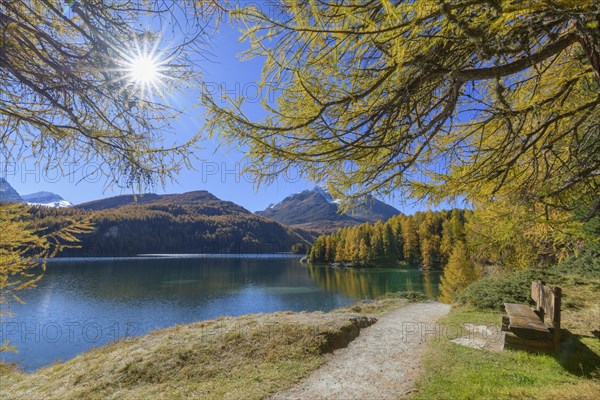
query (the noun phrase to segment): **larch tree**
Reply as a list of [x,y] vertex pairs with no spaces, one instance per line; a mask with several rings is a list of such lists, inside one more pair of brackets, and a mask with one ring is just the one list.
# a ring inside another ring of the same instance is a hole
[[[47,166],[65,169],[64,162],[94,165],[109,177],[108,182],[140,190],[174,176],[180,168],[188,166],[199,141],[199,134],[176,137],[171,123],[183,111],[174,107],[167,89],[175,94],[200,82],[195,64],[200,57],[205,57],[206,30],[210,15],[218,16],[217,3],[209,0],[173,2],[138,0],[118,0],[112,1],[0,0],[0,154],[4,162],[18,162],[21,157],[30,157]],[[143,69],[142,74],[153,74],[152,78],[135,75],[138,67]]]
[[345,260],[345,256],[344,249],[345,247],[343,238],[340,238],[336,246],[335,252],[335,256],[334,261],[341,261]]
[[371,261],[371,256],[369,247],[364,239],[360,239],[360,242],[358,248],[358,261],[361,263],[365,264],[369,264]]
[[[412,216],[398,215],[385,222],[379,221],[373,224],[368,222],[352,227],[342,228],[332,234],[319,236],[312,247],[309,256],[310,260],[316,262],[347,261],[354,261],[356,256],[363,266],[392,265],[399,263],[407,263],[426,271],[443,269],[454,246],[447,243],[448,248],[442,248],[442,237],[447,237],[451,234],[449,226],[453,226],[456,232],[455,237],[460,238],[454,242],[464,245],[465,240],[460,233],[465,230],[461,211],[455,211],[419,212]],[[335,254],[330,256],[326,248],[336,249]],[[407,257],[402,248],[406,244]],[[344,254],[346,245],[349,253]],[[405,230],[402,232],[393,232],[397,230]],[[405,236],[409,241],[404,241]]]
[[571,210],[585,206],[588,219],[599,212],[600,142],[600,3],[593,0],[429,0],[407,1],[375,0],[316,1],[286,0],[264,12],[254,6],[237,10],[232,15],[246,27],[243,37],[250,42],[246,57],[264,57],[262,90],[278,93],[275,103],[264,102],[266,117],[258,121],[245,114],[244,99],[227,102],[206,96],[207,130],[229,142],[246,147],[249,169],[262,182],[271,182],[279,173],[294,168],[304,176],[317,181],[327,181],[334,196],[360,197],[369,194],[403,193],[436,201],[451,195],[481,201],[503,197],[540,204],[550,209]]
[[[0,323],[6,317],[11,315],[10,302],[15,301],[21,301],[18,295],[19,291],[32,287],[41,278],[41,274],[45,269],[45,258],[51,257],[62,249],[77,246],[77,236],[91,232],[90,222],[85,218],[66,218],[62,221],[61,225],[52,231],[36,228],[32,221],[32,217],[25,205],[14,203],[0,203]],[[0,343],[0,352],[11,349],[10,344],[7,341]],[[38,259],[42,259],[41,263]]]
[[478,279],[481,273],[469,257],[465,245],[461,242],[457,242],[452,251],[447,265],[441,278],[440,291],[440,300],[450,303],[455,297],[471,283]]
[[573,219],[569,213],[558,210],[551,211],[540,205],[524,204],[502,200],[498,200],[493,203],[482,206],[475,204],[475,211],[470,214],[465,227],[467,242],[474,255],[474,260],[481,264],[497,267],[503,270],[516,270],[530,268],[548,267],[561,261],[571,254],[578,251],[588,243],[598,242],[598,237],[587,233],[582,228],[582,222]]
[[403,255],[408,264],[413,265],[420,265],[421,261],[420,256],[421,252],[420,247],[420,240],[418,234],[418,226],[415,222],[415,217],[405,217],[401,222],[403,241]]
[[[199,138],[197,134],[183,139],[175,138],[170,122],[182,112],[173,107],[161,84],[175,91],[190,87],[199,81],[193,61],[203,54],[202,45],[208,16],[217,15],[218,4],[209,0],[176,2],[137,0],[116,0],[112,1],[0,0],[0,159],[1,163],[18,162],[27,157],[47,168],[65,169],[65,162],[85,168],[87,174],[99,171],[107,175],[107,182],[140,191],[172,177],[183,167],[188,166]],[[75,245],[78,236],[89,230],[87,221],[66,219],[63,226],[53,232],[31,228],[30,215],[25,206],[0,203],[0,316],[5,315],[10,300],[18,299],[17,291],[33,286],[45,264],[36,260],[52,256],[60,247]],[[166,31],[181,40],[164,45],[160,39]]]

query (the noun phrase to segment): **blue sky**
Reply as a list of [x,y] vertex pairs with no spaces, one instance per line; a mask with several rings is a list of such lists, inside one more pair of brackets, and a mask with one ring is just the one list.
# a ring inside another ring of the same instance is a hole
[[[196,190],[207,190],[222,199],[232,201],[252,211],[265,209],[269,204],[278,202],[290,194],[314,187],[315,183],[299,179],[293,172],[286,176],[282,176],[273,184],[256,188],[250,177],[240,174],[242,167],[242,153],[238,150],[219,147],[217,140],[204,139],[203,149],[197,156],[202,160],[194,163],[195,170],[183,170],[177,177],[177,182],[168,183],[165,188],[158,188],[155,193],[178,193]],[[130,190],[115,187],[105,188],[103,176],[95,176],[84,178],[84,173],[80,171],[69,173],[69,167],[65,168],[63,173],[57,170],[45,171],[37,165],[33,159],[26,159],[14,164],[4,165],[0,170],[0,176],[4,177],[21,195],[39,191],[48,191],[56,193],[75,204],[106,197],[122,194],[131,194]],[[262,65],[259,59],[244,61],[239,60],[238,54],[247,48],[247,44],[238,42],[239,32],[230,25],[225,22],[211,39],[207,49],[210,53],[209,60],[202,63],[203,77],[209,88],[225,87],[228,95],[244,95],[253,96],[257,93],[255,82],[259,79]],[[173,124],[175,132],[184,137],[198,132],[202,124],[201,116],[202,109],[195,107],[197,93],[190,93],[188,99],[176,99],[187,114]],[[406,203],[397,197],[383,200],[393,205],[403,212],[409,214],[415,211],[427,209],[427,204]],[[254,108],[250,104],[249,115],[257,119],[261,117],[259,107]]]

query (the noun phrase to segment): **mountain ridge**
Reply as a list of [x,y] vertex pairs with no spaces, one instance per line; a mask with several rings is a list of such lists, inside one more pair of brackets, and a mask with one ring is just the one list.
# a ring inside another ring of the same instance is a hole
[[322,231],[330,231],[345,226],[357,225],[367,222],[385,221],[394,215],[401,214],[399,210],[371,196],[365,201],[352,207],[345,213],[340,213],[340,199],[334,199],[326,189],[320,186],[316,186],[311,190],[306,190],[288,196],[278,203],[271,205],[264,210],[255,212],[256,214],[290,226],[299,227],[306,229],[314,229]]
[[25,203],[32,206],[38,206],[60,208],[65,208],[73,206],[73,204],[57,194],[45,191],[41,191],[25,195],[21,195],[10,185],[6,179],[0,177],[0,202]]
[[10,185],[6,179],[0,177],[0,202],[7,202],[24,203],[25,201],[14,188]]
[[31,212],[36,214],[38,223],[42,226],[58,227],[67,217],[87,217],[91,219],[95,228],[93,233],[82,236],[82,249],[72,249],[60,256],[124,256],[153,253],[261,253],[290,252],[293,248],[306,250],[317,234],[289,227],[272,220],[254,214],[241,206],[229,201],[224,201],[204,190],[184,193],[160,195],[148,194],[139,196],[125,195],[84,203],[67,209],[42,209],[38,207]]
[[61,196],[57,194],[50,192],[45,191],[41,191],[25,195],[20,196],[30,205],[42,206],[51,207],[70,207],[74,205],[65,199]]

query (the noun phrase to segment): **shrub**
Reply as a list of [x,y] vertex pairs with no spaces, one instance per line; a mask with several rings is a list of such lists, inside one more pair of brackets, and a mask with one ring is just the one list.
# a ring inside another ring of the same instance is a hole
[[412,303],[431,301],[432,299],[425,294],[421,292],[416,291],[407,291],[395,292],[387,293],[383,298],[398,298],[405,299]]
[[496,276],[492,276],[480,279],[467,287],[457,298],[458,303],[474,307],[480,309],[486,309],[501,310],[504,303],[532,303],[530,297],[531,282],[535,280],[541,280],[551,284],[560,284],[562,280],[561,276],[553,270],[523,270]]
[[600,245],[589,245],[577,256],[572,256],[567,259],[556,267],[554,268],[558,273],[574,274],[582,278],[595,278],[600,279]]

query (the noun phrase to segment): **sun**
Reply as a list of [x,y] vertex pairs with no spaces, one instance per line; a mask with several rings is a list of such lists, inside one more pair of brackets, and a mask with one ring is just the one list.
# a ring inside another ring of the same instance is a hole
[[129,82],[145,85],[153,85],[157,84],[161,76],[160,66],[161,67],[159,60],[149,54],[140,54],[133,57],[129,62],[127,70]]
[[168,86],[168,82],[173,81],[177,71],[172,70],[173,66],[171,65],[172,57],[166,57],[164,53],[158,49],[159,39],[153,40],[149,40],[145,37],[133,39],[131,45],[118,50],[117,51],[119,57],[116,62],[117,66],[114,71],[118,73],[119,77],[115,81],[124,81],[123,90],[134,95],[141,100],[149,100],[157,96],[164,97]]

